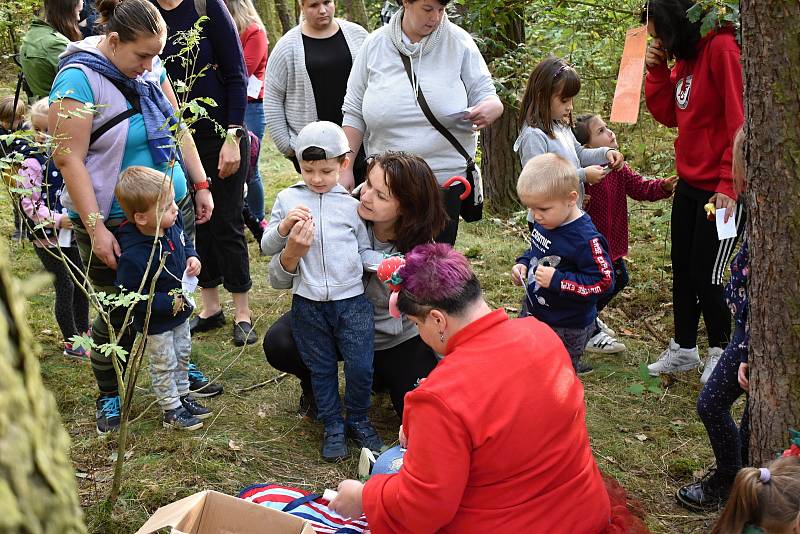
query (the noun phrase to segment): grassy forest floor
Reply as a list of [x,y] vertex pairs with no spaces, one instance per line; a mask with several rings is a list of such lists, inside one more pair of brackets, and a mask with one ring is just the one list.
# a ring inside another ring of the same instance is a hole
[[[296,416],[299,384],[292,376],[277,380],[279,373],[266,364],[260,343],[239,350],[231,342],[231,299],[223,302],[229,322],[224,329],[195,337],[192,360],[225,386],[225,394],[206,403],[215,413],[202,430],[189,435],[163,430],[145,369],[140,375],[121,499],[111,514],[100,513],[100,504],[110,491],[116,438],[98,438],[94,426],[95,383],[88,363],[75,363],[61,356],[61,339],[52,312],[53,291],[47,288],[29,299],[29,322],[41,345],[41,366],[45,383],[55,395],[65,425],[72,439],[71,455],[78,478],[80,497],[91,533],[133,533],[157,507],[205,488],[233,494],[251,483],[274,482],[319,491],[356,474],[357,453],[353,449],[351,460],[333,465],[321,461],[318,449],[322,431],[319,425]],[[715,516],[690,513],[675,505],[674,491],[711,466],[713,459],[705,432],[695,413],[695,400],[700,388],[698,370],[679,375],[658,394],[646,391],[640,396],[630,392],[629,387],[654,385],[640,377],[639,365],[656,359],[672,332],[668,234],[669,200],[655,203],[630,202],[631,222],[630,285],[601,316],[626,342],[629,351],[620,355],[588,357],[597,370],[585,378],[588,428],[599,467],[617,478],[645,507],[648,524],[654,532],[707,532]],[[514,258],[526,245],[522,214],[512,220],[488,218],[476,224],[461,224],[457,248],[469,255],[491,305],[515,312],[521,298],[520,289],[512,285],[508,274]],[[290,294],[267,287],[266,262],[251,239],[252,306],[257,331],[262,336],[270,324],[290,306]],[[278,191],[296,179],[289,163],[265,143],[262,171],[266,184],[268,209]],[[394,441],[399,422],[386,395],[374,398],[373,420],[387,443]],[[16,275],[24,279],[41,269],[30,244],[13,243],[5,237]],[[653,156],[663,162],[671,157],[667,139]],[[2,218],[2,235],[11,235],[10,217]],[[10,213],[6,202],[2,213]]]

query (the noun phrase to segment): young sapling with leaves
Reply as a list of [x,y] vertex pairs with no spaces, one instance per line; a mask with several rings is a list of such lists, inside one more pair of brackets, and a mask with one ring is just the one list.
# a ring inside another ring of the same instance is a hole
[[[165,173],[141,166],[132,166],[123,171],[115,188],[115,196],[127,218],[116,234],[121,250],[117,270],[116,285],[129,292],[147,296],[155,278],[153,294],[143,299],[136,299],[133,315],[133,328],[147,337],[144,355],[149,359],[149,367],[154,393],[163,412],[163,427],[184,430],[195,430],[204,426],[201,420],[211,416],[212,412],[198,403],[189,393],[188,367],[192,344],[188,321],[194,305],[182,292],[183,277],[195,277],[200,273],[201,264],[196,251],[184,232],[180,211],[174,200],[174,191],[169,178]],[[163,268],[159,269],[164,255]]]

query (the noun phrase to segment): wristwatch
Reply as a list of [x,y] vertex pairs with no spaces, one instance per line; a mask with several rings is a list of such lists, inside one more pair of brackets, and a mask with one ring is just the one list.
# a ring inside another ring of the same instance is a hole
[[201,182],[195,183],[193,184],[193,188],[195,192],[206,189],[209,189],[210,185],[210,179],[206,177],[206,180]]
[[240,126],[230,126],[227,130],[227,136],[238,141],[245,135],[245,129]]

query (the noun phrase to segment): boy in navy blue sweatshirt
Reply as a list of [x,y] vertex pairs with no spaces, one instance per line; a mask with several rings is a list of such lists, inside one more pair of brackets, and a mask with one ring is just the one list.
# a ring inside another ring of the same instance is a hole
[[[185,235],[179,209],[174,200],[174,192],[170,179],[162,172],[140,166],[132,166],[123,171],[115,189],[115,196],[127,218],[116,235],[121,251],[117,271],[116,285],[127,291],[148,294],[163,255],[167,255],[163,269],[158,273],[152,298],[136,303],[133,314],[133,328],[147,336],[145,354],[148,358],[152,385],[159,404],[164,412],[163,427],[195,431],[203,426],[201,419],[210,417],[212,412],[198,403],[189,393],[188,367],[191,350],[191,338],[188,321],[193,306],[176,290],[181,290],[183,276],[197,277],[202,266],[194,248]],[[152,310],[145,330],[145,322],[148,306]],[[155,250],[150,262],[153,246]]]
[[517,191],[522,203],[528,207],[534,219],[530,249],[516,260],[516,265],[512,269],[512,280],[517,285],[526,284],[526,307],[529,314],[550,326],[561,338],[572,360],[573,365],[578,375],[592,372],[592,367],[581,360],[587,341],[593,332],[597,313],[596,305],[600,297],[612,290],[614,282],[612,265],[606,241],[589,218],[578,206],[580,182],[575,167],[562,157],[549,152],[532,158],[525,166],[518,180]]

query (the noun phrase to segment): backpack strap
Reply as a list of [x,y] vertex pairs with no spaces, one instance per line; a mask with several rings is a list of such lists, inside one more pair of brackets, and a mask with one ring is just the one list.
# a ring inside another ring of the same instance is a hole
[[[431,110],[427,102],[421,88],[417,87],[417,101],[425,116],[433,127],[451,144],[466,161],[467,165],[467,169],[475,169],[475,163],[473,159],[451,132],[438,121]],[[402,53],[400,55],[406,72],[413,89],[413,81],[410,58]]]
[[127,109],[111,118],[90,134],[89,146],[90,146],[98,140],[103,135],[111,129],[119,124],[123,121],[128,119],[142,112],[141,104],[139,94],[127,87],[121,82],[104,77],[119,90],[130,104],[131,108]]

